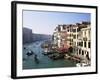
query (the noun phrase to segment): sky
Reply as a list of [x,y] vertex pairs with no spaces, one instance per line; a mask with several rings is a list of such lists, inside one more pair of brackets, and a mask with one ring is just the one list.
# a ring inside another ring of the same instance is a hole
[[27,27],[26,28],[32,29],[33,34],[34,33],[43,34],[53,34],[54,30],[57,26],[57,25],[62,24],[70,24],[81,23],[83,21],[90,21],[91,20],[91,16],[90,13],[78,13],[64,12],[54,12],[40,11],[34,11],[24,10],[23,13],[23,27]]

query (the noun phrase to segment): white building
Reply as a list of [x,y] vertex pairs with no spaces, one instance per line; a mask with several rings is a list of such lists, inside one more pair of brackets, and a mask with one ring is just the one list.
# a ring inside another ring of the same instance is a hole
[[67,43],[69,47],[70,45],[70,48],[73,44],[73,25],[67,25],[67,36],[68,34],[67,39]]
[[91,41],[91,27],[90,22],[81,22],[83,23],[78,23],[74,25],[70,24],[71,25],[58,25],[55,30],[53,34],[54,45],[55,44],[56,44],[58,48],[65,47],[72,47],[73,49],[73,53],[78,56],[82,58],[86,61],[90,61],[91,57],[91,47],[90,49]]
[[67,36],[67,32],[66,25],[58,25],[55,30],[53,34],[53,38],[54,44],[57,44],[58,48],[65,47],[66,47],[67,43],[66,42]]
[[86,23],[88,24],[83,24],[79,26],[81,29],[79,32],[78,39],[79,43],[78,41],[78,47],[77,45],[78,50],[77,51],[77,55],[80,56],[85,59],[89,61],[90,61],[91,57],[91,47],[90,49],[91,41],[91,37],[90,33],[91,35],[91,30],[90,23]]

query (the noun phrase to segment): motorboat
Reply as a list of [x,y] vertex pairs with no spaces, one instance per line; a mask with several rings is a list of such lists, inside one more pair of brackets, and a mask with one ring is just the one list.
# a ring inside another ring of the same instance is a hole
[[79,67],[84,67],[89,66],[89,64],[83,63],[77,63],[76,66]]

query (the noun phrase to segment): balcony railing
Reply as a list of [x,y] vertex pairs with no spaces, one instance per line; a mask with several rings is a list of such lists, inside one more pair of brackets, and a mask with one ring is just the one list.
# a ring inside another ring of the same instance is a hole
[[86,41],[87,41],[87,37],[83,37],[83,40]]

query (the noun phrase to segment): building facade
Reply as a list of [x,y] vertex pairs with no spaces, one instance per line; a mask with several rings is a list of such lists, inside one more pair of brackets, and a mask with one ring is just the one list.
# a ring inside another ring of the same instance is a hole
[[67,25],[67,35],[69,35],[65,37],[67,37],[67,45],[70,47],[72,47],[73,43],[73,25]]
[[62,48],[60,47],[66,48],[67,46],[67,30],[66,25],[58,25],[55,29],[53,34],[53,38],[54,44],[56,44],[58,48]]
[[77,55],[82,57],[83,58],[88,61],[90,61],[91,57],[91,30],[90,23],[86,22],[88,23],[83,23],[78,27],[81,28],[79,32],[78,42],[79,41],[78,43],[77,50]]
[[59,47],[58,48],[62,47],[67,48],[72,47],[73,49],[73,53],[79,57],[80,57],[86,61],[84,62],[89,61],[90,61],[91,57],[91,46],[90,48],[91,44],[91,27],[90,22],[84,22],[80,23],[77,23],[73,25],[74,24],[66,25],[68,24],[64,25],[58,25],[55,30],[53,34],[53,38],[54,44],[55,44]]

